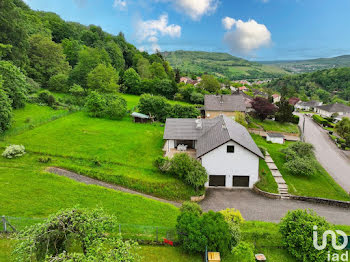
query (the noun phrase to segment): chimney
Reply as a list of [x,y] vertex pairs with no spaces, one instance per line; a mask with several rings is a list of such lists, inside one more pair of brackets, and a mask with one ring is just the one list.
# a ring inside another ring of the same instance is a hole
[[202,129],[202,120],[200,119],[196,119],[195,124],[196,122],[196,129]]

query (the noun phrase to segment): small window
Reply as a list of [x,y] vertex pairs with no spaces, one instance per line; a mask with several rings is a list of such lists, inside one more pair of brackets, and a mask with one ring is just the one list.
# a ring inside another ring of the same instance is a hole
[[234,146],[227,146],[227,153],[234,153],[234,148],[235,150]]

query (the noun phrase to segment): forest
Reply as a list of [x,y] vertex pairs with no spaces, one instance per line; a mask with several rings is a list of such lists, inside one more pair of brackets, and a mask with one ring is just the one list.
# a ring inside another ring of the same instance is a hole
[[350,67],[345,67],[343,68],[337,68],[322,70],[311,73],[307,73],[296,75],[285,76],[270,82],[267,87],[274,89],[279,92],[284,96],[293,97],[291,96],[296,96],[304,100],[312,99],[313,100],[319,100],[325,103],[333,103],[337,102],[346,104],[350,99]]

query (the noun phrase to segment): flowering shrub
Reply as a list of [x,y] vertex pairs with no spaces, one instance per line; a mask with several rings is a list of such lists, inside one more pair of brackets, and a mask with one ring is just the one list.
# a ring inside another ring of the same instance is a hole
[[22,156],[25,154],[25,147],[22,145],[11,145],[7,147],[6,148],[2,154],[3,157],[10,159]]

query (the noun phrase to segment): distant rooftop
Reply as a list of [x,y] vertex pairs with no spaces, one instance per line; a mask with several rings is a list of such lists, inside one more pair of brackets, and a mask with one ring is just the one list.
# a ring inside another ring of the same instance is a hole
[[234,111],[244,112],[246,111],[246,107],[243,96],[241,95],[236,94],[234,95],[205,95],[204,102],[205,107],[204,105],[206,111],[217,111],[236,112]]
[[318,106],[315,108],[319,108],[318,109],[333,113],[340,112],[350,113],[350,107],[340,103],[334,103],[336,104],[331,104]]
[[279,138],[284,138],[284,135],[280,133],[268,133],[266,134],[270,137]]

